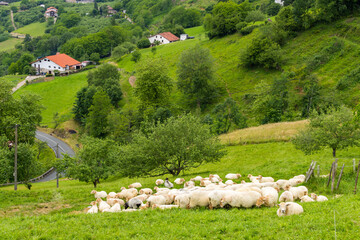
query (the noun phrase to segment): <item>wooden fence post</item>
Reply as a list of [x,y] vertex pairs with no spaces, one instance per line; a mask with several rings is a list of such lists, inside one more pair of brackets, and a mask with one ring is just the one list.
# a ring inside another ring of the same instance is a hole
[[338,180],[336,188],[336,190],[338,190],[342,176],[345,164],[343,164],[340,174]]
[[334,187],[336,174],[337,164],[338,159],[335,159],[334,165],[332,179],[331,190],[333,193]]
[[332,173],[334,167],[334,163],[333,161],[329,175],[328,182],[327,183],[327,187],[328,187],[331,179]]
[[309,178],[310,179],[314,172],[316,165],[316,160],[314,163],[313,161],[310,171],[307,176],[305,182],[308,182]]
[[360,167],[360,161],[359,159],[358,170],[357,168],[357,173],[355,181],[355,185],[354,194],[356,194],[357,189],[357,185],[359,173]]
[[355,159],[353,159],[353,172],[356,173],[356,168]]
[[309,168],[306,173],[306,179],[307,179],[310,171],[312,167],[314,161],[312,161],[309,167]]
[[319,179],[320,175],[320,165],[318,163],[317,168],[317,176]]

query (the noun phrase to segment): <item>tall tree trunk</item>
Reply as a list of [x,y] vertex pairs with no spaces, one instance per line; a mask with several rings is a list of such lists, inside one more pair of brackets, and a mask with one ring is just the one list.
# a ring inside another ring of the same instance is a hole
[[97,180],[93,181],[94,188],[98,187],[97,186]]
[[333,148],[333,157],[336,157],[336,148]]

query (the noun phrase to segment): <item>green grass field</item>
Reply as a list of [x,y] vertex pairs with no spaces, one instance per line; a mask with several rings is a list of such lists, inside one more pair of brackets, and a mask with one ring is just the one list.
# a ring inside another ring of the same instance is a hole
[[[83,213],[94,197],[89,193],[93,188],[92,184],[81,183],[64,179],[60,183],[60,188],[56,189],[56,181],[34,184],[31,192],[22,185],[16,193],[9,187],[0,188],[0,219],[2,223],[2,230],[0,236],[4,239],[77,239],[132,238],[137,239],[246,239],[333,239],[335,234],[334,217],[334,210],[336,219],[336,233],[338,239],[355,239],[359,236],[360,210],[360,196],[351,194],[355,183],[351,165],[353,157],[359,159],[360,155],[360,148],[353,148],[346,151],[339,151],[339,165],[346,164],[344,175],[338,192],[341,196],[336,199],[326,186],[326,178],[313,178],[306,185],[310,191],[325,195],[329,198],[329,202],[301,203],[304,208],[304,213],[298,216],[279,218],[276,214],[277,207],[272,208],[234,209],[229,210],[223,209],[210,210],[203,208],[188,210],[179,209],[166,211],[146,210],[141,212],[87,215]],[[210,173],[218,173],[221,177],[230,172],[240,172],[243,176],[239,181],[246,178],[247,174],[271,176],[276,179],[283,178],[289,178],[298,174],[304,174],[312,160],[316,160],[320,165],[320,174],[327,174],[332,161],[331,150],[325,150],[315,155],[307,156],[297,150],[289,143],[267,143],[263,144],[226,147],[229,154],[218,163],[207,164],[185,173],[182,177],[189,179],[197,175],[206,176]],[[121,187],[137,181],[142,183],[144,187],[154,187],[155,178],[140,178],[132,179],[115,177],[101,182],[97,189],[108,191],[119,191]]]
[[32,36],[33,37],[41,36],[45,34],[46,24],[46,22],[40,23],[41,22],[37,22],[25,26],[14,31],[14,32],[24,34],[28,34]]
[[[45,108],[42,113],[42,121],[43,125],[47,125],[51,122],[53,121],[53,114],[58,111],[60,115],[68,115],[68,121],[71,117],[71,112],[74,101],[75,103],[76,94],[81,88],[87,86],[87,81],[86,77],[87,71],[65,77],[56,77],[53,81],[47,82],[37,83],[28,85],[18,90],[15,94],[15,96],[24,92],[30,92],[38,94],[42,97],[41,103]],[[50,128],[51,124],[49,124]]]
[[14,86],[18,85],[16,84],[22,81],[26,78],[26,75],[5,75],[7,76],[0,77],[0,81],[7,80],[5,81],[10,81],[13,85]]
[[11,38],[5,41],[1,42],[0,43],[0,51],[7,51],[12,50],[14,49],[16,44],[20,43],[24,40],[16,38],[15,38]]

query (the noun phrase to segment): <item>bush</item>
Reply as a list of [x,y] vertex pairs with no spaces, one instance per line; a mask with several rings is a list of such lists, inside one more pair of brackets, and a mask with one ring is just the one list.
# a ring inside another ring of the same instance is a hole
[[244,36],[249,34],[252,33],[253,30],[263,25],[250,25],[252,26],[247,26],[241,29],[240,32],[243,36],[244,34]]
[[353,70],[349,73],[340,79],[336,86],[337,89],[340,90],[344,90],[355,85],[355,84],[360,83],[360,67],[357,67],[357,68]]
[[144,38],[140,40],[137,42],[137,47],[141,49],[142,48],[147,48],[151,46],[151,44],[149,40],[150,39]]
[[141,57],[141,53],[138,51],[134,51],[132,54],[131,61],[134,61],[135,63],[139,61]]

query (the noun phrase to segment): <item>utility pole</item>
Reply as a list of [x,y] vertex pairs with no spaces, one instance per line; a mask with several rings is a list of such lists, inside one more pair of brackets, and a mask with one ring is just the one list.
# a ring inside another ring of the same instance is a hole
[[20,125],[16,124],[15,127],[15,155],[14,172],[14,189],[16,192],[17,188],[17,154],[18,138],[18,126]]

